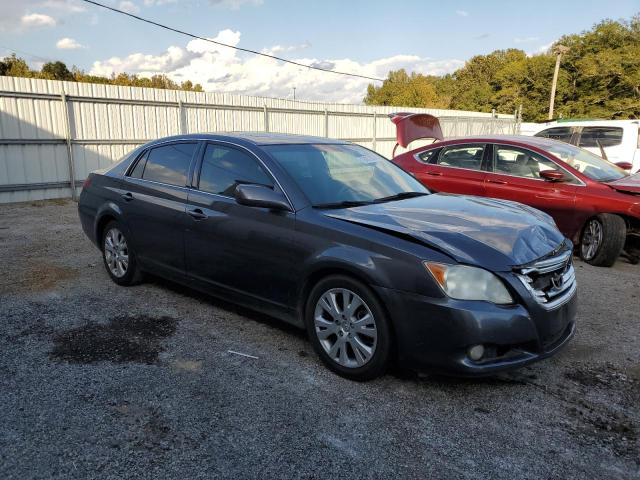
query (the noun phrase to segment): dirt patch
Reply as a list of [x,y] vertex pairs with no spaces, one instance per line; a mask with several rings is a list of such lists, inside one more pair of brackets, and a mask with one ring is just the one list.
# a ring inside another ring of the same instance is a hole
[[8,293],[15,292],[31,293],[36,292],[51,290],[57,287],[59,283],[72,279],[77,278],[79,274],[77,269],[46,263],[36,263],[28,266],[25,270],[20,272],[17,278],[6,277],[0,278],[0,292]]
[[50,357],[55,360],[86,364],[106,361],[116,363],[131,362],[149,364],[157,363],[159,353],[164,350],[162,340],[174,334],[176,330],[177,320],[169,317],[152,317],[142,316],[121,316],[113,318],[107,324],[89,323],[83,326],[59,333],[54,338],[54,347],[50,353]]

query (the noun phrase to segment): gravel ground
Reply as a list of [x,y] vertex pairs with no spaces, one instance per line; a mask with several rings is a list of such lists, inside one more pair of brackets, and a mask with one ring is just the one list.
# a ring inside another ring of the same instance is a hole
[[[598,269],[577,261],[580,303],[578,335],[560,355],[528,368],[484,380],[457,380],[398,371],[364,385],[339,378],[323,368],[302,332],[268,318],[156,279],[134,288],[120,288],[109,280],[96,249],[82,233],[72,201],[0,205],[0,479],[13,478],[397,478],[640,478],[640,268],[620,260],[613,269]],[[229,350],[258,357],[240,357]]]

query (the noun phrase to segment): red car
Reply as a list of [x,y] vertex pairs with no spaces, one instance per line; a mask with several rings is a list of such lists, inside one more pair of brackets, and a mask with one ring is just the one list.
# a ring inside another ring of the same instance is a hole
[[[635,264],[640,256],[640,174],[630,176],[621,168],[585,150],[563,142],[539,137],[497,135],[460,138],[441,141],[403,153],[394,158],[393,162],[412,174],[432,191],[491,197],[521,202],[543,211],[552,216],[561,232],[579,246],[580,256],[588,263],[599,266],[611,266],[623,251]],[[419,138],[443,139],[440,128],[424,115],[398,115],[392,119],[397,126],[398,143],[403,146]]]

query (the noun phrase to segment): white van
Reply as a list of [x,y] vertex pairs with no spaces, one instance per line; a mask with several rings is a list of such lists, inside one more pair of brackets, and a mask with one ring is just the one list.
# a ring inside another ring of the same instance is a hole
[[580,147],[602,156],[601,147],[609,161],[613,163],[627,162],[633,165],[630,173],[637,173],[640,169],[640,120],[589,120],[581,121],[556,121],[538,124],[535,130],[530,123],[527,129],[522,129],[523,134],[550,138],[560,140]]

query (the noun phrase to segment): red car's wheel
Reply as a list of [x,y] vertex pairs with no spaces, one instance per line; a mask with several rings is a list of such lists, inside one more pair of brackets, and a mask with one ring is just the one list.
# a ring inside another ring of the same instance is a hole
[[623,250],[626,238],[626,225],[623,219],[617,215],[611,214],[600,214],[588,221],[585,226],[582,233],[580,245],[580,255],[583,260],[592,265],[609,267],[613,265]]

